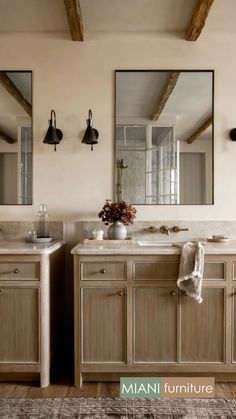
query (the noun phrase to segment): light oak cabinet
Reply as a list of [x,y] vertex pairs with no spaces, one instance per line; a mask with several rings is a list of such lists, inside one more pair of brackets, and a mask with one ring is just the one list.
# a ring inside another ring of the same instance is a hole
[[181,362],[205,363],[209,362],[218,363],[223,363],[225,359],[225,295],[226,291],[225,287],[209,287],[205,286],[202,290],[203,303],[199,304],[195,303],[189,298],[184,295],[181,295],[180,300],[180,335],[182,336],[181,343]]
[[0,255],[0,380],[15,379],[25,380],[39,379],[41,387],[46,387],[50,381],[50,366],[56,348],[60,342],[60,332],[62,316],[61,311],[61,295],[63,288],[64,249],[62,244],[55,252],[50,254],[14,255]]
[[192,375],[211,374],[219,378],[236,372],[236,334],[234,330],[236,326],[236,285],[234,272],[235,257],[226,255],[206,255],[205,259],[204,276],[202,293],[203,303],[199,304],[179,290],[176,283],[178,277],[179,255],[159,255],[95,256],[74,254],[74,258],[75,368],[75,385],[80,386],[83,379],[116,379],[123,374],[137,375],[160,374],[188,374]]
[[233,302],[232,307],[232,314],[233,318],[232,325],[233,334],[232,339],[232,362],[235,363],[236,363],[236,287],[232,287],[232,298]]
[[37,288],[13,287],[1,287],[0,292],[0,343],[0,362],[39,362],[39,291]]
[[83,320],[82,339],[82,362],[90,362],[99,363],[103,362],[126,363],[126,344],[125,340],[126,332],[126,301],[125,290],[121,288],[109,287],[101,287],[89,288],[83,287],[81,291],[81,311]]
[[178,293],[176,287],[164,286],[146,286],[136,287],[133,287],[133,363],[152,362],[177,362],[177,297]]

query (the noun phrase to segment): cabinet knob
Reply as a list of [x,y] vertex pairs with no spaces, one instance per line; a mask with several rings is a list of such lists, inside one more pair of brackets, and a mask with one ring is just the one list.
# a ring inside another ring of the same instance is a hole
[[106,272],[106,271],[103,267],[101,270],[100,268],[100,273],[103,274],[107,273]]
[[176,296],[177,294],[178,293],[174,290],[172,290],[168,293],[172,296]]
[[0,290],[0,295],[3,295],[3,290]]
[[15,268],[13,271],[14,274],[16,274],[20,273],[20,269],[19,268]]
[[122,290],[120,291],[118,291],[117,295],[122,296],[126,295],[124,294],[126,293]]

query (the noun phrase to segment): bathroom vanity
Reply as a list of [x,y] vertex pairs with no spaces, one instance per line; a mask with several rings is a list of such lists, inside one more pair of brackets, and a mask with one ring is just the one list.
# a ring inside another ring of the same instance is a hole
[[207,244],[205,248],[205,257],[204,276],[202,293],[203,303],[199,304],[179,290],[176,285],[179,267],[180,249],[176,247],[166,246],[141,247],[137,245],[123,247],[95,246],[79,244],[72,250],[74,257],[75,363],[75,386],[82,385],[82,379],[103,380],[113,380],[125,375],[173,375],[184,374],[189,376],[207,375],[229,380],[236,377],[236,336],[235,332],[236,310],[236,241],[225,244]]
[[63,288],[64,250],[64,241],[56,241],[46,244],[36,244],[11,241],[0,243],[0,366],[0,379],[40,379],[40,387],[46,387],[50,381],[50,364],[56,347],[60,340],[62,292]]

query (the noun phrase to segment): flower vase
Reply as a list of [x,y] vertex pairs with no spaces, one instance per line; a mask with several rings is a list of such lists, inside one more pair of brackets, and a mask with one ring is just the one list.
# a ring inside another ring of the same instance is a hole
[[123,240],[126,238],[127,234],[127,230],[125,226],[119,221],[115,221],[108,227],[107,234],[109,239],[112,240]]

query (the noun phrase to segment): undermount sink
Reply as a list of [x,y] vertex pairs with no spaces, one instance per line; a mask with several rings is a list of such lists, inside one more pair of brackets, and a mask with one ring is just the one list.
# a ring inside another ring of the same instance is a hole
[[171,242],[163,242],[151,241],[146,240],[142,241],[137,241],[137,244],[140,246],[144,246],[148,247],[146,246],[157,247],[172,247],[173,245],[173,243]]

